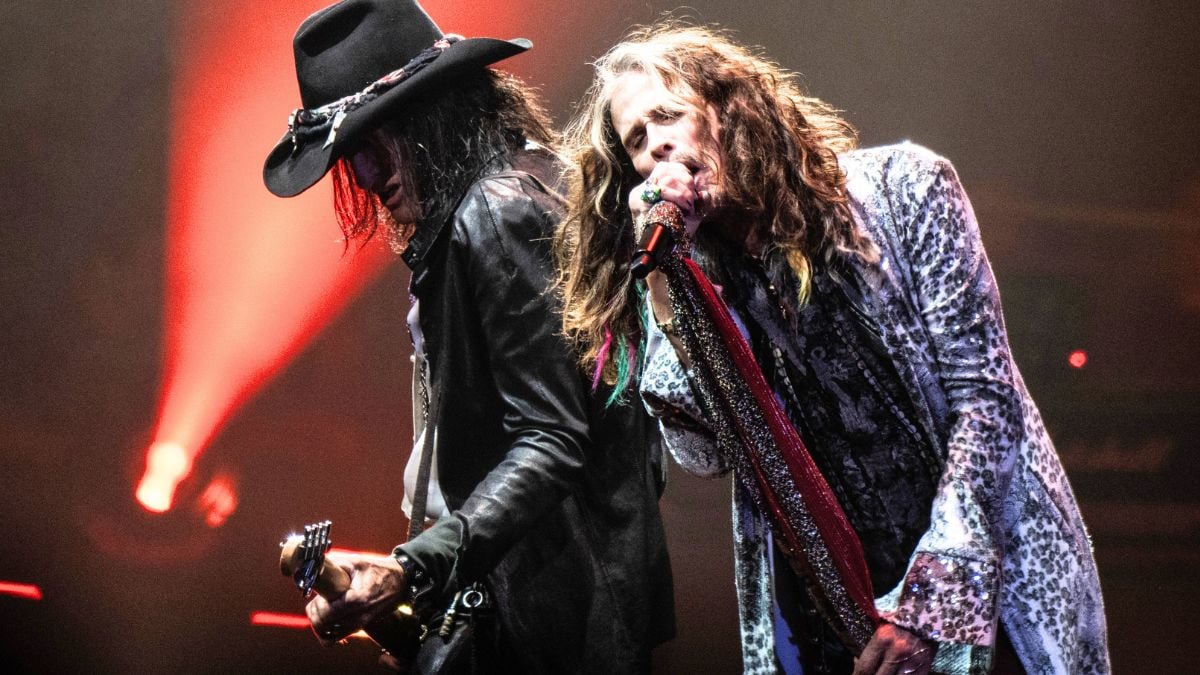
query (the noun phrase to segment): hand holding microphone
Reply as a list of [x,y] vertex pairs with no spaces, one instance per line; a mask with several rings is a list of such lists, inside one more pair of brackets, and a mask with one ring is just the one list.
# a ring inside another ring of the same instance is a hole
[[676,244],[676,232],[684,230],[689,238],[699,226],[701,208],[706,196],[695,184],[695,169],[681,162],[664,161],[657,164],[645,182],[629,194],[630,211],[642,226],[639,244],[630,264],[630,274],[640,280],[658,266],[664,257],[670,253]]
[[636,279],[643,279],[661,264],[662,260],[674,249],[676,242],[675,230],[682,227],[682,213],[678,206],[671,202],[659,201],[651,206],[645,217],[641,240],[630,264],[630,274]]
[[661,161],[656,164],[644,182],[632,190],[628,196],[628,205],[632,215],[635,220],[643,216],[651,206],[660,201],[666,201],[676,204],[683,214],[690,236],[698,226],[702,214],[712,206],[708,188],[697,183],[697,176],[700,172],[700,163],[690,161]]

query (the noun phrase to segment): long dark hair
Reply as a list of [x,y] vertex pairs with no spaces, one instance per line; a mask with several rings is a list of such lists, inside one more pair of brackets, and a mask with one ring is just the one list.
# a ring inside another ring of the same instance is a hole
[[634,251],[633,229],[626,197],[641,180],[615,133],[609,107],[615,83],[624,72],[636,71],[659,79],[667,89],[699,108],[711,103],[718,111],[720,125],[717,151],[722,159],[722,202],[748,217],[760,238],[781,251],[798,279],[799,302],[803,302],[811,276],[811,260],[837,252],[873,260],[879,255],[871,240],[854,225],[845,191],[845,178],[836,155],[856,147],[855,130],[829,105],[800,91],[793,74],[713,29],[666,24],[639,28],[595,63],[596,77],[566,135],[569,175],[569,213],[554,243],[560,273],[556,284],[564,297],[563,328],[577,345],[582,365],[622,389],[629,381],[643,333],[639,293],[625,266]]
[[421,222],[439,222],[451,216],[463,194],[488,166],[508,157],[530,139],[552,150],[557,142],[548,117],[531,89],[515,76],[489,68],[462,75],[453,85],[428,97],[422,104],[406,108],[387,120],[365,140],[388,157],[392,170],[399,171],[418,202],[419,223],[397,223],[376,195],[358,185],[346,158],[339,159],[333,169],[335,213],[346,239],[371,240],[381,224],[385,227],[394,250],[401,252]]

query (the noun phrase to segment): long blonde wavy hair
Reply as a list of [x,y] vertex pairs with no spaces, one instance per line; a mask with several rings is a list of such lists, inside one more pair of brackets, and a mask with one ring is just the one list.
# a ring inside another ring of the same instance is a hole
[[643,334],[640,291],[626,269],[636,245],[627,196],[641,181],[615,131],[609,107],[616,83],[624,72],[640,72],[660,80],[667,90],[700,108],[710,103],[718,113],[717,149],[723,169],[718,177],[722,204],[748,220],[758,240],[781,250],[799,281],[800,303],[807,297],[813,258],[840,252],[876,261],[879,255],[872,241],[854,225],[845,191],[845,178],[836,155],[856,147],[856,132],[831,106],[802,92],[793,74],[713,28],[662,23],[636,29],[595,63],[595,79],[564,135],[564,152],[568,155],[569,212],[555,238],[554,249],[559,271],[556,288],[563,295],[563,331],[575,342],[583,366],[621,393],[639,363]]

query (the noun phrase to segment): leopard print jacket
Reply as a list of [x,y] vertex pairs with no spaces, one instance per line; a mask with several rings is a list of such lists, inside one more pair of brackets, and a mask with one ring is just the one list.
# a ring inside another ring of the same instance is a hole
[[[1106,673],[1110,671],[1102,599],[1090,541],[1064,470],[1010,354],[996,285],[969,201],[950,162],[919,146],[906,144],[851,152],[841,157],[856,219],[881,250],[879,264],[854,263],[867,284],[865,308],[878,327],[901,380],[913,395],[919,415],[944,445],[945,467],[932,508],[931,526],[918,543],[903,582],[875,602],[886,619],[939,644],[933,670],[942,673],[987,673],[999,624],[1003,625],[1028,673]],[[677,462],[692,473],[712,477],[730,471],[733,461],[720,456],[677,355],[665,337],[649,322],[650,339],[641,390],[648,409],[659,418],[665,440]],[[764,520],[735,490],[734,524],[745,671],[772,672],[776,669]]]

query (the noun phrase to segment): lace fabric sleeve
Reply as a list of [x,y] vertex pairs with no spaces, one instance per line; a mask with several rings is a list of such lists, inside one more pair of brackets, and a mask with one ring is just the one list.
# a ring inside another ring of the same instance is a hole
[[731,465],[719,451],[716,439],[698,404],[689,376],[668,337],[652,322],[648,322],[647,357],[640,384],[640,393],[647,411],[657,419],[667,448],[677,463],[688,472],[703,477],[715,477],[729,472]]

